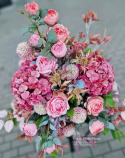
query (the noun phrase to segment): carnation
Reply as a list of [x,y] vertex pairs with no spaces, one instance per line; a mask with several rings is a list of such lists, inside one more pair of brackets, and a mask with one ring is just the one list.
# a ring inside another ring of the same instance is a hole
[[31,44],[27,42],[23,42],[19,44],[18,43],[17,50],[16,51],[19,57],[24,60],[31,60],[33,58],[34,52],[34,48],[33,48],[29,45]]
[[46,109],[42,102],[38,103],[40,104],[34,106],[34,108],[35,112],[39,114],[39,115],[43,115],[47,114]]
[[63,65],[62,70],[62,74],[61,78],[64,79],[68,80],[72,80],[77,78],[79,74],[79,70],[77,66],[74,64],[70,64],[68,65]]
[[75,134],[75,126],[73,125],[69,125],[65,127],[64,127],[62,131],[62,133],[63,133],[65,137],[69,137]]
[[78,107],[74,108],[74,114],[72,118],[71,119],[74,123],[78,124],[82,123],[86,120],[87,114],[86,110],[81,107]]
[[112,66],[108,61],[107,62],[103,56],[95,55],[97,56],[91,56],[92,62],[86,66],[86,69],[85,74],[80,76],[79,78],[82,78],[85,83],[85,87],[89,89],[90,90],[86,92],[90,94],[90,95],[94,95],[93,96],[106,94],[111,91],[114,83],[114,70]]
[[40,77],[40,73],[36,70],[36,66],[31,66],[33,67],[21,67],[20,70],[15,73],[12,79],[11,84],[11,89],[12,93],[14,96],[17,103],[19,104],[20,108],[22,108],[28,110],[32,109],[34,105],[38,105],[39,102],[43,102],[46,103],[47,99],[46,95],[51,92],[50,84],[49,83],[47,79]]

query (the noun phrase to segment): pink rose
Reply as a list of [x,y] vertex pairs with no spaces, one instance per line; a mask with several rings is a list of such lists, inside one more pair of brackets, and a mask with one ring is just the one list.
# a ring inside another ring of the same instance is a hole
[[50,148],[46,148],[45,151],[46,153],[51,154],[56,148],[55,149],[55,144],[52,144],[54,145]]
[[54,10],[49,10],[47,14],[43,20],[44,20],[46,24],[53,25],[56,23],[57,23],[58,19],[58,13]]
[[33,34],[29,40],[29,41],[32,45],[37,46],[39,43],[40,36],[36,33],[34,34]]
[[66,55],[67,49],[66,45],[62,42],[57,42],[59,43],[54,44],[51,49],[52,52],[55,56],[61,58],[59,57],[64,57]]
[[48,115],[53,117],[54,118],[58,117],[62,115],[65,115],[66,114],[68,109],[69,109],[69,105],[67,100],[61,97],[57,96],[55,97],[54,97],[48,101],[47,106],[46,108],[47,112]]
[[104,123],[99,121],[98,119],[97,121],[93,121],[93,122],[92,126],[89,126],[89,129],[92,134],[95,135],[104,130]]
[[104,102],[102,98],[100,97],[95,97],[88,99],[87,106],[87,111],[90,116],[92,114],[94,116],[98,116],[101,111],[103,111],[103,106]]
[[39,9],[39,7],[37,3],[33,2],[31,4],[27,3],[25,6],[25,10],[31,14],[31,15],[35,15],[36,13]]
[[[65,27],[61,24],[57,24],[53,26],[52,29],[54,29],[55,33],[56,31],[57,38],[57,42],[62,41],[60,42],[65,42],[69,36],[69,32],[70,33],[66,27]],[[48,33],[50,31],[51,27],[49,27],[48,29]]]
[[35,123],[31,124],[28,124],[24,123],[24,125],[22,127],[22,131],[24,131],[25,135],[29,136],[33,136],[36,135],[37,131],[37,128]]
[[57,69],[58,65],[56,62],[58,61],[53,57],[52,58],[51,62],[48,58],[48,57],[39,56],[37,59],[36,63],[39,71],[41,74],[50,74],[53,70]]

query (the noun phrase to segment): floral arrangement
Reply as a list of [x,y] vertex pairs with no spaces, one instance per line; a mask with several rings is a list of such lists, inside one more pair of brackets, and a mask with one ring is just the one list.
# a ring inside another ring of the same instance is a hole
[[[113,66],[109,63],[111,59],[107,59],[103,54],[103,50],[98,48],[104,45],[113,38],[110,36],[106,36],[106,32],[105,30],[103,41],[100,34],[89,34],[89,28],[93,22],[100,21],[97,17],[97,14],[89,10],[87,14],[82,16],[86,27],[86,33],[80,32],[77,41],[75,36],[69,39],[70,31],[60,23],[58,13],[54,10],[40,9],[38,4],[34,2],[25,5],[25,10],[29,13],[27,14],[22,11],[17,11],[19,12],[27,17],[32,22],[29,26],[20,30],[22,34],[28,33],[32,34],[28,42],[23,42],[18,44],[16,52],[21,59],[19,63],[19,69],[12,78],[11,85],[11,89],[14,99],[11,104],[12,108],[7,111],[2,109],[0,112],[0,118],[8,118],[4,120],[0,119],[0,130],[4,125],[5,131],[10,132],[15,124],[16,127],[18,124],[23,134],[16,137],[24,140],[25,139],[31,143],[32,137],[36,137],[36,149],[38,153],[37,156],[40,158],[44,157],[48,154],[57,157],[59,149],[63,152],[63,148],[68,147],[68,145],[62,143],[62,139],[75,135],[78,128],[84,124],[88,124],[88,129],[93,136],[101,132],[105,135],[110,131],[115,140],[116,136],[121,143],[121,136],[125,137],[123,133],[116,126],[121,122],[125,122],[125,107],[118,107],[114,104],[118,103],[120,98],[117,84],[115,78]],[[47,26],[47,31],[45,35],[39,30],[43,25]],[[123,106],[125,106],[125,100],[123,100]]]

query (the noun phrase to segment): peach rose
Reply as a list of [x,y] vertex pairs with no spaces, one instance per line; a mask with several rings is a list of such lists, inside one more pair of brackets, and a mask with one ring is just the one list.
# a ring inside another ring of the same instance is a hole
[[69,33],[68,29],[61,24],[57,24],[52,27],[49,27],[47,33],[49,32],[51,28],[54,29],[55,33],[56,31],[57,38],[57,42],[62,41],[60,42],[64,42],[68,39],[70,31]]
[[47,14],[43,20],[44,20],[46,24],[53,25],[56,23],[57,23],[58,19],[58,13],[54,10],[49,10]]
[[103,98],[99,97],[92,97],[94,98],[89,98],[87,102],[87,111],[89,115],[98,116],[101,111],[103,111],[103,105],[104,103]]
[[29,136],[33,136],[36,135],[37,131],[37,128],[35,123],[31,124],[28,124],[24,123],[24,125],[22,127],[22,131],[24,131],[25,135]]
[[92,134],[95,135],[104,130],[104,123],[99,121],[98,119],[97,121],[93,121],[93,122],[92,126],[89,126],[89,129]]
[[58,117],[62,115],[65,115],[69,109],[70,108],[67,100],[66,99],[59,96],[55,96],[57,97],[54,97],[47,102],[47,108],[46,106],[47,113],[48,115],[53,117],[54,118]]
[[25,6],[25,10],[31,14],[31,15],[35,15],[36,13],[39,9],[39,7],[37,3],[33,2],[31,4],[27,3]]
[[46,148],[45,151],[46,153],[51,154],[56,148],[54,143],[53,146],[50,148]]
[[56,62],[57,61],[53,56],[51,62],[48,58],[48,57],[39,56],[37,59],[36,63],[39,71],[41,74],[49,74],[55,69],[57,69],[58,65]]
[[29,40],[29,41],[32,45],[37,46],[39,43],[40,36],[36,33],[34,34],[33,34]]
[[64,57],[66,55],[67,49],[66,45],[62,42],[57,42],[59,43],[54,44],[51,49],[52,52],[55,56],[61,58],[59,57]]

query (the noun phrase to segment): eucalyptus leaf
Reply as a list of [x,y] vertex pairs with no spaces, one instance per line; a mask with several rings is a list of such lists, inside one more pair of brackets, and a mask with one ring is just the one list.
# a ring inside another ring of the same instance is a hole
[[49,43],[53,43],[53,44],[57,42],[57,36],[55,31],[51,28],[48,34],[47,39]]
[[89,126],[92,126],[94,120],[92,120],[89,122]]
[[41,18],[44,18],[47,14],[48,13],[48,9],[42,9],[41,14]]
[[37,10],[36,15],[30,15],[30,17],[34,20],[38,19],[39,17],[39,10],[38,12]]
[[114,120],[118,118],[117,117],[116,115],[111,115],[110,118],[112,122]]
[[106,127],[112,130],[115,130],[115,128],[114,124],[110,122],[106,122]]
[[48,148],[52,148],[53,144],[53,142],[54,141],[51,140],[47,141],[47,146]]
[[36,148],[37,152],[39,152],[41,143],[42,141],[42,139],[39,135],[36,139]]
[[100,122],[106,123],[106,119],[99,116],[98,119]]
[[29,32],[29,27],[25,27],[27,28],[22,28],[19,30],[19,34],[23,35]]
[[47,53],[47,56],[50,61],[52,60],[53,55],[51,53]]
[[42,146],[44,150],[48,147],[48,143],[46,142],[44,142]]
[[53,138],[54,136],[55,138],[58,133],[58,131],[54,131],[52,134]]
[[60,145],[61,147],[62,144],[60,140],[61,139],[55,138],[54,137],[53,141],[56,145]]
[[50,123],[50,129],[54,131],[55,129],[56,131],[56,129],[52,123]]
[[43,19],[40,19],[38,22],[39,25],[45,25],[45,23]]

